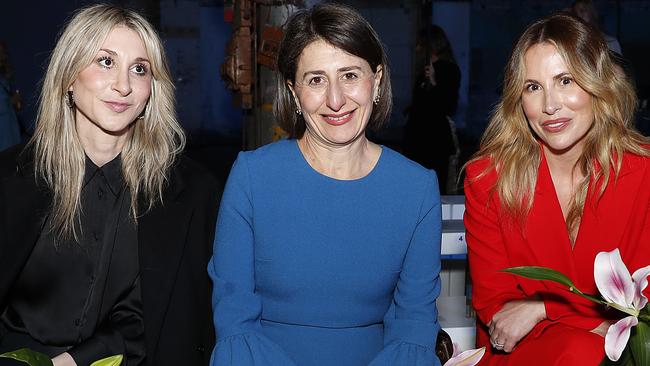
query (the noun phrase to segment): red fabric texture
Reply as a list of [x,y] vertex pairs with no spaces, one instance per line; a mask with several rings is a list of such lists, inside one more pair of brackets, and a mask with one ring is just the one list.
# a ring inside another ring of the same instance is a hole
[[[510,220],[502,207],[494,186],[498,177],[493,169],[479,177],[489,167],[490,161],[484,158],[467,166],[465,186],[466,203],[465,222],[469,261],[473,287],[472,301],[477,313],[477,346],[486,346],[487,351],[480,365],[521,365],[524,359],[527,365],[597,365],[604,355],[603,338],[588,332],[607,318],[616,319],[623,316],[571,293],[565,287],[551,282],[530,280],[498,271],[513,266],[542,266],[554,269],[566,275],[585,293],[598,294],[593,275],[594,260],[597,253],[618,248],[631,274],[639,268],[650,264],[650,159],[625,153],[618,179],[612,174],[607,188],[602,196],[590,185],[575,245],[573,250],[545,157],[540,163],[532,208],[524,222]],[[517,346],[511,354],[493,354],[485,326],[507,301],[529,297],[537,294],[544,299],[548,319],[539,323]],[[566,350],[582,358],[583,362],[567,363]],[[577,349],[571,344],[584,344]]]

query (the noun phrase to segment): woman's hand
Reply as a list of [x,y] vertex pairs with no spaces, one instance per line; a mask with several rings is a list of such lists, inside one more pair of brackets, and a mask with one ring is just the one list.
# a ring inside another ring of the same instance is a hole
[[489,324],[490,341],[495,349],[510,353],[515,348],[516,344],[532,330],[535,325],[546,318],[546,313],[544,301],[534,298],[532,299],[511,301],[506,303],[499,312],[495,314]]
[[599,325],[595,328],[590,331],[591,332],[599,335],[603,337],[604,338],[609,328],[614,322],[607,320],[605,320]]
[[57,356],[52,359],[52,362],[54,366],[77,366],[76,362],[75,361],[69,353],[65,352]]

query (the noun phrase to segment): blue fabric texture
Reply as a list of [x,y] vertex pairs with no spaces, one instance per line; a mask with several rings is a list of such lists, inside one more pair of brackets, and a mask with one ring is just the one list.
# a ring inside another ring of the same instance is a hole
[[330,178],[312,169],[302,155],[295,140],[283,140],[253,151],[240,153],[231,171],[221,203],[213,254],[208,269],[214,285],[212,299],[217,340],[210,365],[355,366],[423,366],[440,365],[434,351],[439,326],[435,303],[440,291],[440,263],[441,209],[436,175],[385,146],[373,171],[361,179],[344,181]]

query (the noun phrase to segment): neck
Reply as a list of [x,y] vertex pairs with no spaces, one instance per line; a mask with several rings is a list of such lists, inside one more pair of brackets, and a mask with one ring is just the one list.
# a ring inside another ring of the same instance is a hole
[[131,133],[130,127],[122,133],[118,134],[111,134],[102,130],[96,125],[88,123],[77,123],[77,132],[79,136],[81,144],[86,154],[93,162],[96,166],[101,167],[112,160],[120,154],[127,140]]
[[572,172],[578,161],[582,153],[580,146],[575,146],[569,150],[563,151],[555,151],[549,148],[544,144],[543,147],[547,162],[552,171],[554,170],[568,173]]
[[349,180],[358,179],[364,177],[370,173],[378,160],[381,153],[381,148],[377,145],[369,141],[365,136],[361,136],[352,143],[343,145],[334,145],[326,144],[313,137],[306,131],[304,136],[298,140],[298,145],[303,155],[313,169],[324,175],[335,179],[344,180]]

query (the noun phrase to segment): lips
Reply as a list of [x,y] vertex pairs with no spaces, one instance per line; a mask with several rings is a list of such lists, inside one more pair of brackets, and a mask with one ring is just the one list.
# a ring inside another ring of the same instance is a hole
[[114,112],[119,113],[123,112],[131,106],[131,104],[111,101],[104,101],[108,108],[114,111]]
[[350,121],[355,113],[356,109],[351,111],[343,113],[337,114],[332,114],[322,115],[324,121],[329,124],[335,126],[339,126],[344,124]]
[[561,131],[565,128],[570,124],[571,120],[570,118],[560,118],[552,120],[547,120],[542,123],[541,126],[544,130],[549,132],[552,133],[556,133]]

